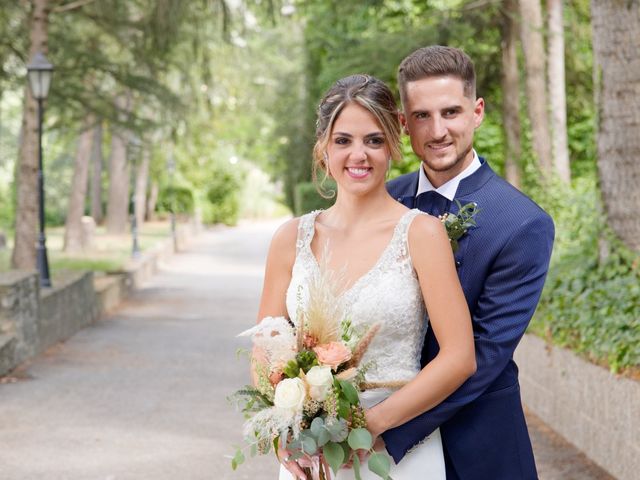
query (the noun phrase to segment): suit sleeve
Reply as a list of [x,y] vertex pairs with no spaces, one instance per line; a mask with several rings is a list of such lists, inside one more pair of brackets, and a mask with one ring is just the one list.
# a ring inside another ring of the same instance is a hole
[[402,459],[406,452],[425,438],[462,408],[481,396],[507,366],[534,313],[542,291],[550,259],[554,235],[554,227],[551,218],[545,214],[540,214],[522,223],[501,250],[490,269],[476,307],[472,313],[473,318],[477,368],[476,373],[442,403],[399,427],[387,431],[382,434],[388,451],[397,463]]

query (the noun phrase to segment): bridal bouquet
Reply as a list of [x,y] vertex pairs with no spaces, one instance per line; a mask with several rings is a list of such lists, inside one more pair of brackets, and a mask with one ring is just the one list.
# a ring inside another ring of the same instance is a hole
[[[372,450],[372,438],[366,427],[364,410],[359,401],[358,391],[364,386],[364,372],[367,366],[361,364],[362,357],[379,329],[379,324],[360,331],[345,317],[338,297],[334,293],[329,276],[321,273],[310,283],[308,309],[298,312],[296,325],[283,317],[267,317],[254,327],[240,334],[253,339],[253,357],[252,362],[255,386],[249,386],[236,392],[231,398],[239,403],[246,417],[243,434],[251,455],[268,453],[281,447],[292,453],[289,459],[297,461],[311,480],[330,480],[330,468],[335,473],[342,467],[351,462],[356,479],[360,479],[360,461],[356,450],[368,451],[368,469],[383,478],[389,478],[390,463],[387,457]],[[231,461],[233,470],[246,459],[242,449],[238,448]],[[302,296],[298,291],[298,306]]]

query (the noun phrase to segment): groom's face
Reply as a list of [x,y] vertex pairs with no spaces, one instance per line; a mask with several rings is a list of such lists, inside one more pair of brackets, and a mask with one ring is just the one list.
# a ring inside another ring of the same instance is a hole
[[482,122],[484,110],[484,101],[480,98],[476,99],[465,95],[463,81],[457,77],[445,76],[443,77],[431,77],[407,83],[405,89],[404,110],[400,118],[406,133],[410,135],[413,150],[423,163],[423,167],[430,181],[436,188],[463,171],[473,160],[472,148],[474,131]]

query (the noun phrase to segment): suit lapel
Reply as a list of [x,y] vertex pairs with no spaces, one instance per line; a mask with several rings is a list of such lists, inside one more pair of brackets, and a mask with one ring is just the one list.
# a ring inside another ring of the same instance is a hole
[[471,175],[461,180],[459,184],[454,198],[457,199],[471,195],[485,185],[495,174],[483,157],[479,157],[482,166]]
[[416,194],[418,186],[418,182],[419,176],[417,171],[407,176],[407,180],[404,186],[398,189],[395,193],[394,198],[399,202],[411,209],[416,208]]

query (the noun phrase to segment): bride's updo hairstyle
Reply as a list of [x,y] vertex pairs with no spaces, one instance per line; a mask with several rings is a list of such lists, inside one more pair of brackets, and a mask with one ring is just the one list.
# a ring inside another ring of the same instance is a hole
[[[364,108],[374,116],[382,128],[391,156],[395,160],[400,160],[401,156],[400,142],[401,128],[398,117],[398,111],[394,95],[386,84],[377,78],[364,74],[356,74],[341,79],[334,83],[321,100],[317,110],[316,135],[316,141],[313,151],[314,162],[312,172],[313,180],[320,194],[326,198],[332,198],[336,192],[326,193],[323,187],[328,175],[326,160],[326,153],[333,127],[342,110],[349,104],[356,104]],[[325,172],[322,181],[318,184],[318,170]]]

